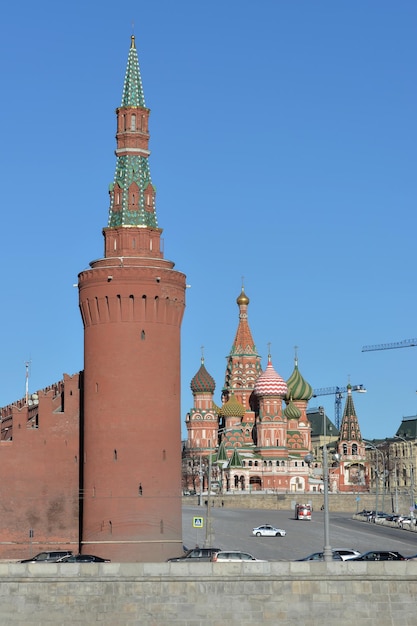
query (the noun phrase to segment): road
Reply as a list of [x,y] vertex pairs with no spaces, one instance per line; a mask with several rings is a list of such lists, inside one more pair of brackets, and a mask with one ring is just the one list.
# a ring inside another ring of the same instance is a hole
[[[213,546],[225,549],[247,551],[257,558],[276,561],[283,560],[294,560],[323,549],[324,539],[324,512],[314,510],[311,521],[295,521],[293,511],[274,511],[251,509],[212,508]],[[397,551],[406,556],[417,554],[417,533],[353,520],[352,513],[334,513],[330,512],[330,543],[333,548],[352,548],[362,552],[374,549],[380,549]],[[192,548],[197,544],[201,546],[205,544],[207,522],[206,507],[186,506],[183,509],[183,541],[185,546]],[[252,528],[265,523],[287,530],[286,537],[255,537],[251,534]],[[193,528],[193,517],[203,517],[203,528]]]

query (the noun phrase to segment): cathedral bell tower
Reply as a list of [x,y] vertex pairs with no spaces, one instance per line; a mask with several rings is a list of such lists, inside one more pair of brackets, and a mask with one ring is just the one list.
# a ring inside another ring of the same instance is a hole
[[181,495],[180,330],[185,306],[185,275],[173,269],[174,263],[164,259],[155,207],[155,189],[151,180],[149,165],[149,110],[145,104],[135,40],[132,35],[121,105],[117,110],[116,165],[114,181],[110,188],[110,204],[108,225],[104,230],[104,257],[90,263],[90,268],[79,273],[79,302],[84,328],[84,405],[82,491],[82,552],[97,554],[115,561],[163,561],[182,552]]

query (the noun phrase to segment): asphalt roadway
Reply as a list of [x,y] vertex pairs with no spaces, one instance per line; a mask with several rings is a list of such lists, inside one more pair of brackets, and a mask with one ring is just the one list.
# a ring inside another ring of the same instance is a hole
[[[211,511],[213,546],[223,549],[245,551],[257,558],[272,561],[283,561],[294,560],[304,557],[313,552],[322,551],[324,542],[324,511],[313,511],[311,521],[295,520],[293,511],[246,509],[233,509],[214,507]],[[404,556],[417,555],[417,533],[352,519],[352,513],[329,512],[330,545],[334,548],[352,548],[362,552],[375,549],[398,551]],[[206,545],[207,519],[207,506],[183,506],[183,543],[188,548]],[[269,524],[287,531],[286,537],[256,537],[252,535],[252,528],[264,524]],[[202,518],[203,528],[194,527]]]

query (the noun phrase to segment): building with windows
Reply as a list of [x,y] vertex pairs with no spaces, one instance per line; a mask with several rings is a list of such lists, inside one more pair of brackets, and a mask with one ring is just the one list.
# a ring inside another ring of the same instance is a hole
[[[369,467],[369,488],[373,490],[378,489],[387,504],[387,511],[402,514],[412,512],[416,516],[417,493],[416,488],[417,446],[417,415],[403,417],[399,427],[394,436],[369,442],[366,450]],[[405,500],[409,503],[408,510],[400,510],[400,502]]]

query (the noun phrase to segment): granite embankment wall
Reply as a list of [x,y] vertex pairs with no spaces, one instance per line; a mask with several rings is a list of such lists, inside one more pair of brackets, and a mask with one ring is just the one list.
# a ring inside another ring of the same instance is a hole
[[0,623],[9,626],[131,626],[215,626],[234,625],[293,626],[298,623],[313,626],[371,626],[416,625],[415,601],[417,594],[417,561],[391,562],[346,562],[325,563],[299,562],[229,563],[33,564],[0,563]]
[[[237,492],[232,495],[228,493],[210,497],[214,507],[221,507],[243,509],[292,510],[294,502],[310,502],[316,512],[322,506],[324,498],[323,494],[317,493],[275,493]],[[349,512],[354,513],[363,509],[375,510],[376,502],[376,493],[329,493],[329,510],[335,512]],[[409,493],[392,494],[379,492],[378,497],[378,511],[405,513],[409,512],[411,502]],[[199,502],[199,496],[184,496],[182,500],[183,505],[197,506]],[[208,498],[205,493],[202,497],[203,504]]]

